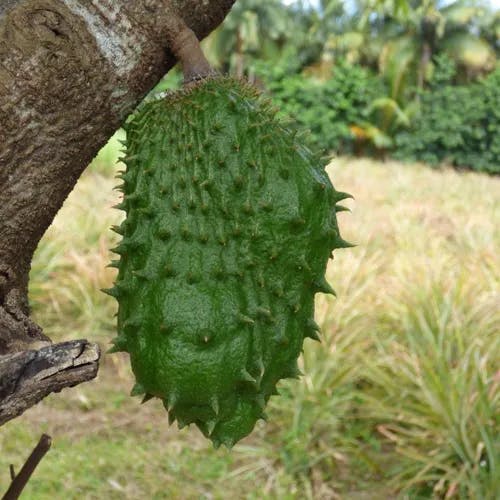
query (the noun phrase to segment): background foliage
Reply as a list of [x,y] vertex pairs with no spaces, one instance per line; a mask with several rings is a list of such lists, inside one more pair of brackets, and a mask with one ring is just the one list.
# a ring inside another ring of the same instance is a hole
[[355,148],[353,124],[363,125],[368,117],[369,106],[383,90],[383,83],[368,70],[359,66],[354,66],[344,61],[340,61],[335,67],[331,78],[322,80],[295,72],[289,67],[261,65],[257,70],[259,75],[263,80],[266,91],[270,93],[274,103],[280,110],[283,116],[293,117],[302,128],[309,131],[311,135],[310,139],[315,147],[338,153],[352,153]]
[[[246,76],[260,83],[286,113],[291,114],[305,127],[311,130],[313,143],[329,152],[369,155],[421,161],[434,165],[445,163],[491,173],[500,173],[500,157],[498,145],[500,86],[495,72],[500,44],[500,14],[488,3],[472,0],[455,1],[423,0],[416,1],[360,0],[349,2],[326,0],[315,2],[296,1],[286,5],[277,0],[239,0],[228,21],[205,43],[213,63],[223,70]],[[444,66],[453,67],[443,79]]]
[[[440,79],[438,71],[429,88],[421,92],[419,113],[414,117],[410,128],[399,133],[396,139],[395,157],[407,160],[419,160],[434,165],[444,161],[455,165],[493,173],[500,173],[500,67],[483,80],[467,85],[452,85],[445,79]],[[454,75],[453,68],[450,74]]]

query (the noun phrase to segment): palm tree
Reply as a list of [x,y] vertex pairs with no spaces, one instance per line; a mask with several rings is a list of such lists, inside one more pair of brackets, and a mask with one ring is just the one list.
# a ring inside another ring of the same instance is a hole
[[235,5],[224,23],[210,38],[206,44],[206,49],[211,62],[216,66],[232,72],[240,77],[250,70],[247,66],[257,59],[272,59],[278,56],[293,35],[293,31],[290,21],[290,12],[280,0],[239,0]]
[[494,46],[491,42],[495,39],[496,29],[500,32],[497,13],[496,22],[490,20],[495,18],[485,6],[465,1],[456,1],[448,5],[439,0],[357,0],[354,14],[341,34],[331,34],[325,43],[325,50],[331,52],[332,59],[341,55],[349,60],[379,71],[388,85],[388,95],[373,102],[367,111],[369,121],[358,128],[377,147],[377,142],[389,145],[391,136],[402,126],[408,125],[412,115],[418,108],[419,93],[414,89],[422,89],[433,74],[434,67],[433,58],[438,54],[447,54],[454,62],[458,69],[459,80],[468,81],[493,69],[496,61]]
[[432,59],[436,54],[445,52],[454,60],[461,74],[468,80],[493,69],[496,58],[495,51],[490,41],[479,35],[484,32],[492,33],[493,29],[490,21],[488,26],[487,20],[494,17],[488,8],[472,1],[462,0],[447,4],[440,0],[357,0],[355,12],[349,29],[329,41],[329,45],[334,51],[346,54],[353,60],[372,67],[376,66],[390,86],[390,96],[400,104],[409,100],[413,94],[413,88],[423,88],[432,73],[433,68]]

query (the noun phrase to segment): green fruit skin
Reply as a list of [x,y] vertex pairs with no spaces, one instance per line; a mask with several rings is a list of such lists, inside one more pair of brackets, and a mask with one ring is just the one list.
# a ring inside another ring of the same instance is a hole
[[115,251],[121,258],[113,263],[119,270],[115,286],[107,292],[118,298],[118,331],[114,351],[128,351],[137,383],[132,393],[162,398],[171,422],[176,419],[180,427],[193,423],[217,446],[224,444],[229,447],[251,432],[280,379],[299,376],[297,362],[305,337],[317,338],[317,325],[313,322],[315,292],[333,293],[324,278],[327,261],[333,249],[350,245],[340,238],[336,218],[336,203],[349,195],[335,191],[322,165],[275,116],[275,111],[251,86],[229,78],[215,77],[190,88],[143,105],[127,127],[126,172],[122,174],[124,199],[118,208],[125,210],[127,219],[115,230],[124,236]]

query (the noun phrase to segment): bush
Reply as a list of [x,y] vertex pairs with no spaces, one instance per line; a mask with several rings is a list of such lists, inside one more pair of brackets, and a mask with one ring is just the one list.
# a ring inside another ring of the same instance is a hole
[[338,153],[352,153],[355,138],[350,128],[365,121],[366,110],[375,98],[385,94],[381,80],[362,67],[338,61],[333,69],[331,78],[325,81],[295,73],[296,68],[290,67],[260,68],[259,75],[264,80],[266,88],[283,114],[294,118],[302,128],[310,129],[312,145],[317,148]]
[[[486,78],[474,84],[453,86],[439,77],[443,73],[438,71],[431,88],[420,93],[420,112],[414,118],[411,128],[398,134],[396,138],[396,150],[393,157],[408,161],[421,161],[434,165],[444,162],[460,167],[466,167],[474,170],[500,174],[500,67]],[[446,62],[442,60],[437,62],[444,66]]]
[[405,115],[405,120],[411,120],[411,125],[399,118],[391,130],[387,129],[387,115],[383,113],[373,114],[379,105],[389,103],[397,108],[398,103],[386,97],[387,93],[381,78],[362,67],[340,61],[333,67],[331,79],[323,80],[303,75],[297,63],[287,63],[270,68],[268,64],[257,69],[257,73],[283,115],[293,117],[300,128],[311,130],[310,143],[315,148],[339,154],[361,153],[378,155],[390,149],[395,158],[406,161],[419,161],[434,165],[446,163],[459,167],[491,173],[500,173],[500,67],[484,79],[468,85],[453,85],[457,69],[447,56],[436,57],[434,75],[429,88],[419,92],[419,101],[415,107],[418,111],[411,117]]

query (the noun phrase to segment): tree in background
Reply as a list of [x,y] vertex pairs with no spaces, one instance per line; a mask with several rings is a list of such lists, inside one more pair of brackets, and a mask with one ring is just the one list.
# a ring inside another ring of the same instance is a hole
[[279,0],[241,0],[234,8],[225,24],[215,33],[209,44],[212,58],[220,68],[232,70],[238,75],[243,75],[256,60],[275,61],[285,55],[297,58],[301,67],[329,62],[340,57],[378,71],[390,85],[390,97],[400,104],[413,98],[416,88],[422,88],[432,74],[434,56],[445,52],[457,65],[457,80],[468,82],[493,70],[499,46],[500,26],[500,13],[495,13],[485,4],[468,0],[449,3],[438,0],[355,0],[350,6],[340,0],[322,0],[313,8],[309,2],[299,0],[287,7]]
[[[326,149],[344,153],[353,151],[382,155],[394,148],[396,134],[410,129],[414,118],[419,114],[423,90],[434,88],[433,75],[436,70],[436,59],[443,55],[452,61],[456,69],[453,77],[445,85],[470,84],[494,70],[499,49],[500,14],[492,12],[488,5],[472,0],[460,0],[449,3],[441,0],[357,0],[348,3],[338,0],[323,0],[316,2],[298,0],[286,5],[278,0],[239,0],[227,21],[207,42],[212,61],[220,68],[252,79],[261,78],[280,105],[312,131],[314,142]],[[345,63],[362,67],[364,72],[348,69]],[[382,82],[374,86],[372,82],[371,72]],[[359,81],[348,81],[352,77]]]
[[390,96],[400,104],[413,96],[415,88],[422,88],[432,74],[434,56],[444,52],[448,54],[456,63],[463,81],[469,81],[491,71],[495,63],[496,31],[499,27],[498,20],[485,5],[460,1],[449,4],[434,0],[399,2],[379,0],[356,0],[350,16],[342,21],[340,32],[329,31],[323,49],[333,57],[345,56],[349,61],[377,69],[390,85]]
[[290,42],[296,27],[292,27],[290,10],[286,8],[280,0],[240,0],[235,5],[224,23],[207,42],[206,46],[209,58],[214,65],[225,71],[229,71],[239,77],[251,73],[252,63],[256,60],[272,60],[279,56],[286,46]]

